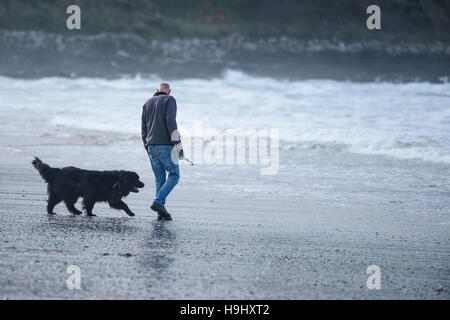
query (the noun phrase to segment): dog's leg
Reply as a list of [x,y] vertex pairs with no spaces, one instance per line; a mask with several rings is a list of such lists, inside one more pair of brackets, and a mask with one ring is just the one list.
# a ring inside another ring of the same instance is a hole
[[122,200],[118,200],[118,201],[111,202],[111,201],[108,202],[111,208],[122,210],[126,212],[129,216],[133,216],[135,215],[129,208]]
[[74,201],[69,201],[65,200],[65,204],[68,210],[73,214],[77,215],[81,215],[82,213],[82,212],[75,208],[74,203],[75,205],[76,200]]
[[54,207],[63,200],[49,189],[49,194],[47,208],[47,213],[50,214],[55,214],[53,211]]
[[86,212],[88,216],[97,216],[91,212],[95,204],[95,202],[93,198],[89,197],[85,197],[83,200],[82,204],[83,208]]

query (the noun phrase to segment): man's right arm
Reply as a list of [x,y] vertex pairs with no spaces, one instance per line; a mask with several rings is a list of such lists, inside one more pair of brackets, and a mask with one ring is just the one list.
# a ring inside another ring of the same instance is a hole
[[147,152],[146,141],[147,132],[146,121],[146,105],[145,103],[142,110],[141,125],[141,135],[144,147]]

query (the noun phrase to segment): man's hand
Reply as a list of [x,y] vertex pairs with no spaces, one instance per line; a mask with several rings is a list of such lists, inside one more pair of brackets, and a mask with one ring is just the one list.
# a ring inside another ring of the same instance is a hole
[[185,159],[184,158],[184,154],[183,147],[181,142],[179,142],[179,143],[175,145],[176,150],[178,159],[181,160]]

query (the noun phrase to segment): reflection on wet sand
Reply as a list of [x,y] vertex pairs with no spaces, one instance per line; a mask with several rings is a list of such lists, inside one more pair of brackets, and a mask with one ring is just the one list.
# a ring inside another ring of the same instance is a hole
[[113,217],[96,217],[92,218],[84,216],[62,215],[47,215],[47,221],[41,224],[42,229],[54,229],[65,232],[102,232],[109,233],[109,232],[121,234],[128,234],[135,233],[138,229],[137,227],[128,225],[125,223],[133,219],[126,217],[121,217],[117,218]]
[[164,222],[154,221],[151,225],[151,231],[149,237],[145,239],[142,258],[141,262],[144,267],[154,274],[154,277],[158,279],[162,279],[175,259],[173,257],[177,246],[176,239],[176,235],[173,229],[173,224],[169,222]]

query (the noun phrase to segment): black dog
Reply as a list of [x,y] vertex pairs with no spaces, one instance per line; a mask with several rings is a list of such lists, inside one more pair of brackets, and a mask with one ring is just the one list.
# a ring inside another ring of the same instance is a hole
[[130,217],[135,215],[121,199],[126,196],[131,192],[139,192],[138,188],[143,188],[145,184],[140,181],[137,173],[129,171],[99,171],[85,170],[74,167],[57,168],[53,168],[43,162],[36,157],[32,162],[33,166],[37,169],[42,178],[47,182],[48,197],[47,214],[54,214],[53,209],[59,203],[63,201],[70,212],[78,215],[83,213],[76,209],[74,205],[80,197],[83,198],[82,205],[88,216],[96,216],[91,212],[96,202],[108,202],[111,208],[124,210]]

